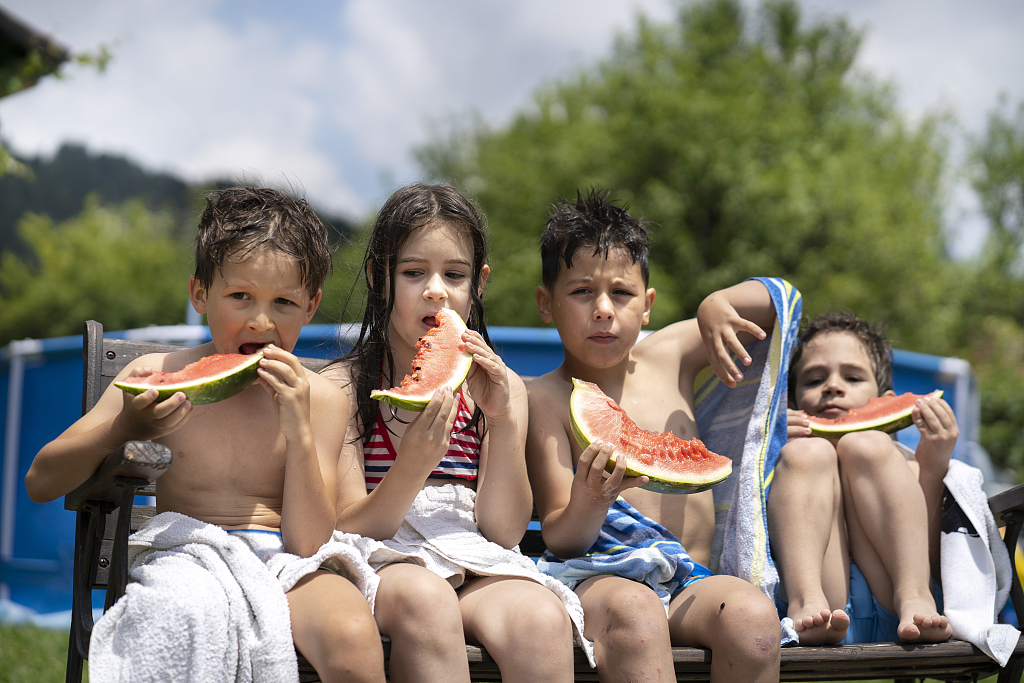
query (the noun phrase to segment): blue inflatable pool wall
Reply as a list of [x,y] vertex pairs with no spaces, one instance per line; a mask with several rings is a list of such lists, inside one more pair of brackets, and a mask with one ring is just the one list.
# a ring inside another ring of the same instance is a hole
[[[75,516],[63,508],[62,499],[41,505],[29,501],[24,488],[24,476],[35,454],[45,444],[59,435],[80,416],[82,375],[81,336],[18,341],[0,349],[0,415],[5,416],[0,428],[3,446],[3,467],[0,473],[0,606],[26,614],[63,613],[70,609]],[[961,435],[954,456],[984,470],[991,494],[1001,489],[985,452],[977,443],[980,412],[976,379],[967,361],[896,350],[895,354],[894,381],[896,392],[926,393],[940,387],[957,415]],[[554,368],[562,361],[562,350],[555,329],[496,327],[489,329],[492,342],[510,368],[525,376],[537,376]],[[297,355],[330,358],[338,355],[351,328],[328,325],[311,325],[304,329],[296,349]],[[192,345],[210,340],[208,330],[200,324],[149,328],[106,333],[111,337]],[[901,431],[899,440],[913,447],[917,441],[916,427]]]

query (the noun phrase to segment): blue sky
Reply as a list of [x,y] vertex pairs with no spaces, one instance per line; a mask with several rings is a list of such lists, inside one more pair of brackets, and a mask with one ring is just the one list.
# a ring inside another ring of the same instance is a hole
[[[215,176],[301,186],[312,201],[331,211],[357,217],[373,211],[398,184],[418,179],[412,149],[430,138],[431,123],[475,115],[496,126],[529,103],[531,91],[543,82],[562,77],[608,53],[617,32],[630,30],[639,11],[658,21],[672,18],[678,5],[671,0],[437,0],[428,3],[405,0],[298,1],[249,0],[0,0],[2,7],[78,52],[110,44],[115,57],[104,74],[72,67],[63,81],[46,80],[34,89],[0,100],[0,133],[18,154],[51,154],[63,141],[81,142],[94,152],[124,153],[150,169],[171,171],[192,180]],[[912,121],[941,106],[952,110],[968,133],[979,134],[1001,91],[1015,104],[1024,99],[1024,4],[1016,0],[799,0],[807,14],[840,14],[866,32],[857,67],[894,83],[900,107]],[[948,219],[955,232],[954,248],[966,254],[976,246],[980,219],[966,186],[952,182]]]

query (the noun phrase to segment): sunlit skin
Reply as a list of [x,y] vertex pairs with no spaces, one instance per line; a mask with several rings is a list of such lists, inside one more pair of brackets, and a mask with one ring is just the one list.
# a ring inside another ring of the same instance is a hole
[[[723,381],[733,387],[742,374],[729,354],[736,353],[742,366],[750,362],[742,345],[764,336],[763,327],[773,324],[774,310],[764,286],[753,281],[715,294],[702,303],[697,319],[676,322],[636,342],[642,327],[648,322],[656,291],[644,283],[641,267],[622,249],[612,248],[606,257],[585,247],[574,253],[570,269],[563,266],[552,288],[537,287],[536,298],[542,320],[557,326],[566,359],[558,368],[531,381],[528,462],[546,546],[561,559],[582,556],[597,538],[610,506],[620,494],[644,514],[669,528],[698,562],[709,562],[715,515],[710,493],[670,496],[639,489],[645,478],[624,478],[624,459],[620,457],[612,474],[604,472],[614,447],[598,441],[581,450],[573,435],[567,408],[574,378],[596,383],[643,429],[690,438],[698,436],[693,413],[693,378],[710,363]],[[779,623],[773,604],[752,585],[735,577],[715,576],[693,583],[672,600],[667,621],[661,601],[649,587],[619,576],[606,575],[585,580],[577,588],[585,614],[586,635],[595,641],[599,678],[603,681],[674,681],[671,644],[712,648],[712,681],[778,681],[779,671]]]
[[[333,532],[336,514],[334,496],[339,458],[344,442],[348,397],[331,382],[305,370],[292,352],[302,327],[311,320],[322,295],[310,293],[293,258],[269,249],[260,249],[244,257],[228,256],[207,288],[192,277],[188,290],[194,308],[207,316],[212,342],[177,352],[144,356],[131,363],[119,376],[144,375],[156,371],[175,371],[212,353],[251,353],[263,349],[256,382],[235,396],[211,405],[192,406],[181,393],[154,405],[155,389],[133,397],[110,385],[93,410],[39,452],[25,483],[36,499],[51,499],[74,488],[93,472],[107,454],[129,439],[155,439],[171,448],[174,462],[157,482],[157,511],[173,511],[228,529],[248,528],[281,531],[285,551],[306,557],[315,553]],[[361,592],[346,578],[321,570],[301,578],[287,594],[294,642],[326,681],[384,681],[381,642],[370,610]]]
[[[470,408],[479,407],[487,420],[476,480],[431,480],[427,478],[447,451],[458,400],[450,391],[438,392],[421,413],[385,408],[384,414],[396,452],[395,463],[374,491],[366,492],[361,433],[354,394],[350,393],[349,436],[343,459],[346,466],[339,476],[337,529],[383,540],[393,538],[422,487],[451,483],[476,489],[475,518],[484,538],[510,549],[523,537],[533,505],[524,460],[527,414],[525,384],[484,341],[480,333],[470,330],[462,336],[462,345],[475,359],[462,390]],[[503,681],[559,681],[572,679],[572,627],[566,611],[555,594],[535,581],[507,576],[469,578],[457,594],[443,578],[420,566],[403,563],[382,567],[374,614],[381,632],[391,638],[390,676],[395,681],[469,681],[465,642],[483,644],[499,665]],[[399,251],[394,272],[394,304],[388,326],[397,383],[411,368],[419,338],[436,324],[435,314],[444,307],[454,310],[465,320],[469,318],[473,290],[482,295],[490,270],[486,265],[473,280],[473,249],[468,235],[441,221],[412,229]],[[345,365],[335,366],[325,375],[350,392],[354,391]]]
[[770,531],[775,556],[789,601],[788,616],[792,617],[803,644],[835,643],[844,638],[851,619],[844,610],[847,598],[850,556],[867,579],[873,593],[883,607],[901,618],[897,634],[905,641],[929,642],[946,640],[951,632],[947,618],[937,612],[930,590],[930,567],[937,569],[942,480],[956,439],[956,424],[950,407],[940,399],[919,400],[912,416],[922,435],[914,462],[907,462],[886,434],[872,431],[849,434],[833,442],[810,436],[806,415],[835,419],[879,396],[874,364],[863,343],[849,332],[828,332],[817,335],[805,344],[800,360],[790,369],[795,375],[796,410],[789,410],[789,442],[781,453],[768,506]]

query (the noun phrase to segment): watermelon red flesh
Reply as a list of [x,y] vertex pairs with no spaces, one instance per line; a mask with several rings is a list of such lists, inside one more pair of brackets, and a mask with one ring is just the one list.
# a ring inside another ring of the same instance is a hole
[[615,444],[615,453],[608,463],[607,471],[614,470],[615,458],[625,456],[627,460],[626,476],[646,476],[650,479],[642,488],[662,493],[693,493],[707,489],[723,481],[732,473],[731,459],[709,451],[699,439],[684,440],[670,433],[657,433],[639,428],[626,414],[616,402],[603,393],[597,385],[573,378],[574,388],[570,398],[570,420],[575,438],[583,449],[596,440]]
[[186,366],[177,372],[157,372],[141,377],[127,377],[114,384],[129,394],[138,395],[154,387],[158,390],[157,403],[164,400],[181,391],[193,405],[204,405],[230,398],[243,390],[257,378],[258,365],[264,354],[260,351],[254,354],[212,354]]
[[458,390],[467,376],[472,363],[472,355],[459,349],[462,336],[467,329],[460,316],[452,309],[443,309],[435,316],[438,326],[429,330],[417,343],[418,351],[410,370],[399,386],[386,390],[373,390],[370,397],[410,411],[422,411],[436,391],[442,387],[449,387],[453,392]]
[[943,393],[940,389],[929,394],[920,395],[909,393],[871,398],[864,406],[850,410],[840,418],[832,419],[809,416],[809,425],[814,436],[833,437],[852,432],[874,430],[889,433],[897,431],[910,425],[912,421],[912,412],[917,400],[929,397],[940,398]]

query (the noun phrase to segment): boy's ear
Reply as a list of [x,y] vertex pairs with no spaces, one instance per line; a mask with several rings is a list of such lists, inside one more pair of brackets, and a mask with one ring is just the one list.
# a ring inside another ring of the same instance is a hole
[[542,286],[537,286],[535,290],[535,297],[540,315],[543,322],[547,324],[552,322],[553,318],[550,305],[550,296],[546,288]]
[[322,289],[318,289],[317,293],[309,301],[305,313],[303,325],[308,325],[315,313],[322,298]]
[[897,395],[894,390],[890,389],[888,390],[881,395],[883,396],[895,396]]
[[189,277],[189,293],[191,304],[198,314],[205,314],[207,311],[207,290],[197,279],[194,274]]
[[478,296],[482,296],[484,290],[489,278],[490,268],[488,264],[484,264],[481,269],[479,280],[477,284],[478,290]]
[[645,325],[649,324],[650,314],[654,300],[656,296],[656,292],[654,288],[648,288],[645,293],[645,307],[642,320],[642,324]]
[[373,262],[370,260],[368,260],[366,266],[366,275],[367,281],[370,287],[373,288],[373,274],[372,276]]

